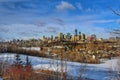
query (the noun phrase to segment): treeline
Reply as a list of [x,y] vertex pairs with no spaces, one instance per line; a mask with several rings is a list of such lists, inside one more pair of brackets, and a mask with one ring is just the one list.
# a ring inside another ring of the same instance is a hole
[[[64,60],[76,62],[80,62],[84,63],[82,62],[87,63],[98,63],[96,64],[100,63],[99,59],[97,57],[94,59],[93,60],[92,55],[85,54],[81,53],[79,53],[76,51],[72,52],[74,51],[70,52],[72,51],[66,51],[62,49],[63,50],[56,50],[55,54],[53,54],[54,52],[54,51],[49,53],[49,55],[45,53],[47,51],[39,51],[31,50],[27,50],[14,46],[8,46],[7,48],[7,52],[12,53],[22,54],[34,56],[42,57],[54,59],[52,58],[61,60],[61,58]],[[53,55],[57,55],[55,56]]]
[[[100,59],[103,58],[107,58],[111,59],[111,57],[119,56],[120,52],[119,54],[118,52],[113,54],[113,53],[108,54],[107,51],[111,51],[113,50],[112,48],[108,50],[104,50],[106,51],[106,53],[98,52],[97,48],[96,50],[97,47],[92,44],[90,45],[85,45],[87,46],[85,50],[78,50],[81,49],[81,46],[76,46],[74,50],[58,49],[53,49],[48,53],[50,54],[46,54],[47,52],[47,50],[44,50],[44,49],[40,51],[33,50],[29,50],[23,49],[22,48],[15,45],[8,45],[6,50],[5,48],[4,50],[4,47],[0,46],[0,52],[3,53],[1,52],[7,53],[5,52],[12,53],[23,54],[28,55],[42,57],[54,59],[58,59],[61,60],[61,58],[64,60],[76,62],[89,63],[96,63],[94,64],[98,63],[96,64],[100,63]],[[90,50],[92,52],[88,53],[89,49]],[[106,49],[108,47],[108,45],[104,48]],[[104,46],[100,45],[98,46],[102,47]],[[88,48],[92,48],[90,49]],[[115,49],[114,51],[116,51]]]
[[23,54],[28,55],[42,57],[46,57],[46,55],[42,52],[41,52],[34,50],[29,50],[23,49],[19,47],[13,46],[7,46],[7,51],[5,52],[12,53]]
[[[47,51],[40,51],[30,50],[26,50],[16,46],[10,45],[12,46],[8,45],[10,46],[7,46],[7,50],[3,52],[6,53],[14,53],[27,55],[34,56],[42,57],[46,58],[57,59],[61,60],[61,58],[64,60],[76,62],[80,62],[84,63],[82,62],[87,63],[100,63],[99,59],[97,58],[93,59],[92,56],[93,55],[91,55],[80,53],[76,51],[72,52],[74,51],[70,52],[72,51],[66,51],[62,49],[63,50],[56,50],[56,52],[54,52],[54,51],[49,53],[49,55],[45,53]],[[56,54],[53,54],[54,53]],[[54,56],[55,55],[57,56]]]

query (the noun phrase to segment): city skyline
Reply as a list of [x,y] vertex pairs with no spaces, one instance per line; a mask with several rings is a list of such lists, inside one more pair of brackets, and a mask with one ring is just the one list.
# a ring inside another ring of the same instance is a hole
[[0,18],[0,40],[19,39],[39,38],[40,38],[44,35],[46,36],[57,35],[58,32],[67,33],[69,32],[73,34],[74,33],[74,29],[76,29],[81,32],[85,33],[87,35],[91,34],[95,34],[100,38],[106,38],[111,37],[111,35],[108,31],[114,28],[119,28],[119,22],[120,24],[119,16],[115,15],[110,9],[111,8],[115,10],[117,10],[119,7],[120,0],[100,0],[102,1],[94,0],[93,1],[87,0],[62,0],[33,0],[0,0],[0,13],[1,11]]

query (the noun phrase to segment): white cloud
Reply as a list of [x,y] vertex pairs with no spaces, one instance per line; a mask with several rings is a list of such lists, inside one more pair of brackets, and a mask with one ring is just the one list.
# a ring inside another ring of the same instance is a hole
[[86,11],[87,12],[91,12],[93,10],[91,8],[87,8]]
[[56,9],[60,11],[70,9],[70,10],[74,10],[76,8],[71,4],[67,2],[63,1],[58,5],[57,4]]
[[94,23],[104,23],[115,22],[117,20],[91,20],[87,22]]
[[80,11],[81,10],[83,9],[81,3],[77,3],[77,7]]
[[10,40],[15,38],[20,39],[27,38],[31,38],[36,37],[37,38],[41,36],[42,35],[40,35],[42,31],[44,28],[38,27],[32,24],[6,24],[4,25],[0,25],[1,26],[0,29],[3,29],[5,31],[0,31],[0,35],[1,33],[3,37],[1,38],[4,39],[10,39]]
[[120,19],[119,19],[115,21],[117,22],[116,23],[120,24]]

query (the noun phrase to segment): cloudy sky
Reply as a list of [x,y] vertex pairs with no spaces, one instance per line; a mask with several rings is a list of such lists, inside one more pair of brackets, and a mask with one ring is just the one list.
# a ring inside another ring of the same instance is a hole
[[118,11],[120,10],[120,0],[0,0],[0,40],[20,39],[39,38],[40,38],[44,35],[46,36],[57,35],[58,32],[62,32],[65,33],[69,32],[73,34],[74,33],[74,29],[78,29],[81,32],[87,34],[85,35],[96,34],[97,36],[98,37],[107,38],[113,35],[109,34],[109,30],[113,29],[114,28],[119,28],[120,24],[120,16],[115,15],[111,10],[110,8],[111,8]]

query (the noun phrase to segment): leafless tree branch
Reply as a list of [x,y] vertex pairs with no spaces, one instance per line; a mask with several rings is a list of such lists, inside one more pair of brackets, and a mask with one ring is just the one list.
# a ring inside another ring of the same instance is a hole
[[110,8],[113,13],[119,16],[120,16],[120,12],[117,11],[112,9],[113,8]]

